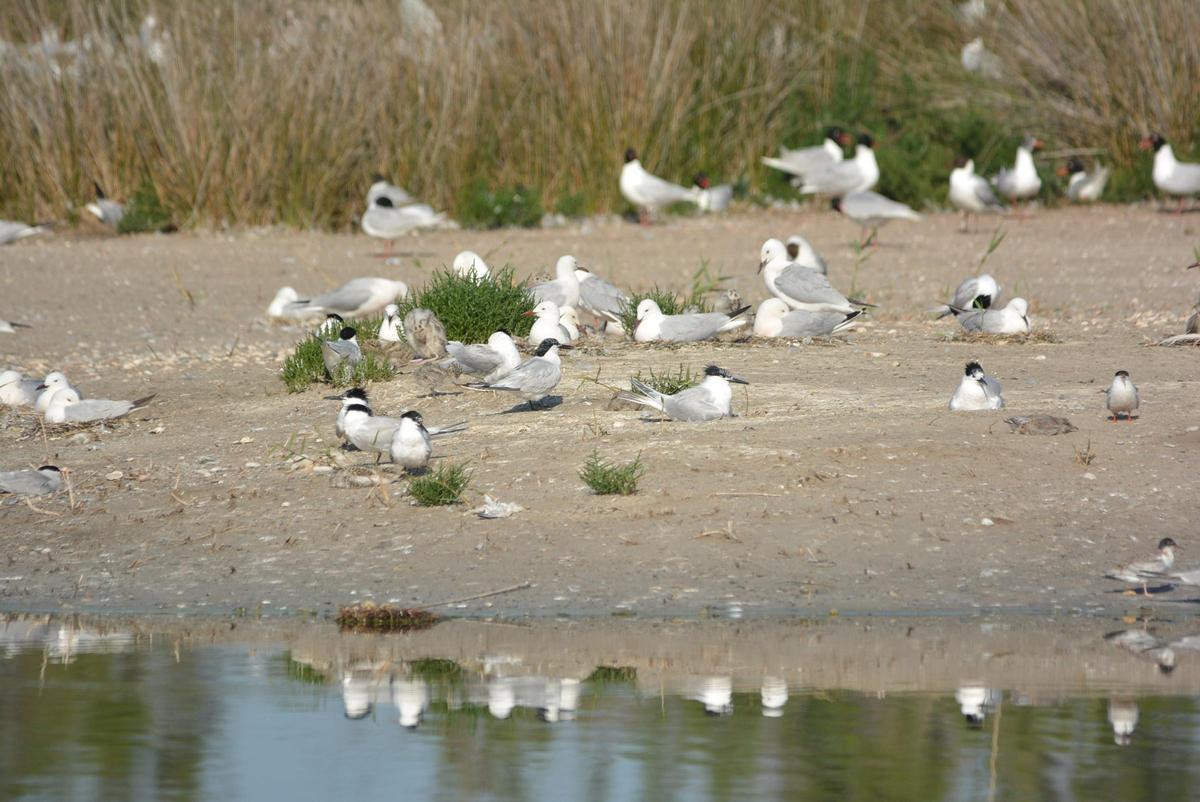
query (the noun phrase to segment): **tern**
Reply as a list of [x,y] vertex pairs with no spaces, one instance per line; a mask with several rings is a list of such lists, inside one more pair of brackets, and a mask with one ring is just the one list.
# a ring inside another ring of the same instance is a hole
[[1014,203],[1019,200],[1027,200],[1037,195],[1041,188],[1041,180],[1034,165],[1033,154],[1043,146],[1041,140],[1027,135],[1016,151],[1015,164],[1011,169],[1003,166],[992,182],[1000,193]]
[[0,472],[0,494],[25,495],[45,495],[58,492],[63,487],[63,477],[61,469],[53,465],[44,465],[34,470],[26,469],[11,471]]
[[644,299],[637,305],[637,324],[633,334],[636,342],[664,341],[675,342],[688,342],[705,340],[746,325],[748,321],[744,316],[752,307],[744,306],[728,314],[718,312],[665,315],[653,299]]
[[790,174],[802,179],[806,174],[824,170],[845,160],[842,147],[852,143],[853,137],[837,126],[826,129],[824,141],[820,145],[793,150],[781,147],[779,157],[762,157],[761,162],[767,166]]
[[309,314],[322,314],[335,313],[348,317],[359,317],[374,314],[409,293],[405,282],[376,277],[354,278],[335,289],[316,297],[294,301],[289,306],[296,309],[302,309]]
[[549,338],[541,341],[533,357],[527,360],[498,380],[479,385],[487,389],[513,391],[519,393],[529,404],[531,410],[542,407],[542,401],[558,384],[561,378],[561,363],[559,351],[569,349],[571,345],[561,344],[556,338]]
[[693,179],[699,209],[704,212],[722,212],[727,210],[731,202],[733,194],[733,186],[728,184],[713,186],[708,176],[700,171]]
[[576,274],[579,265],[574,256],[564,255],[557,260],[555,267],[555,279],[529,287],[529,291],[537,301],[549,301],[561,308],[569,306],[574,307],[579,303],[580,295],[580,284]]
[[94,184],[96,195],[94,202],[85,205],[86,210],[92,214],[102,223],[115,230],[124,216],[125,212],[124,204],[108,199],[98,183]]
[[753,332],[755,336],[768,338],[779,337],[801,338],[819,336],[827,336],[840,333],[854,326],[857,318],[862,314],[862,310],[856,310],[848,314],[840,312],[816,312],[805,310],[791,310],[785,302],[777,298],[771,298],[761,302],[754,319]]
[[[337,396],[326,396],[327,400],[341,400],[343,404],[338,417],[346,438],[358,449],[365,452],[375,452],[380,457],[385,453],[390,453],[394,436],[401,425],[402,418],[375,415],[371,409],[365,402],[365,393],[359,388],[353,388]],[[431,437],[456,433],[465,430],[465,423],[460,422],[448,426],[425,430]]]
[[575,273],[579,286],[579,306],[607,324],[621,326],[621,318],[629,302],[628,295],[614,285],[584,268],[577,267]]
[[436,227],[445,221],[445,215],[437,212],[427,204],[414,204],[397,207],[387,196],[380,196],[371,203],[361,221],[361,227],[365,234],[387,241],[385,256],[391,253],[395,239],[410,232],[425,228]]
[[704,422],[732,416],[731,402],[732,394],[730,383],[744,384],[748,382],[715,365],[709,365],[705,371],[705,378],[700,384],[671,395],[663,394],[636,378],[631,380],[631,392],[620,392],[620,397],[624,400],[659,410],[673,420],[689,422]]
[[0,220],[0,245],[9,244],[23,238],[36,235],[46,230],[48,226],[44,224],[38,225],[29,225],[22,222],[12,221]]
[[572,339],[570,332],[561,322],[561,310],[555,302],[548,300],[539,303],[533,310],[522,313],[526,317],[536,317],[528,338],[529,345],[534,348],[538,348],[543,341],[553,339],[561,343],[570,343]]
[[398,207],[413,203],[415,199],[402,188],[389,182],[381,173],[375,173],[372,177],[372,183],[368,191],[366,199],[368,207],[378,199],[384,197],[388,198],[394,207]]
[[789,259],[793,262],[814,270],[824,275],[828,275],[828,267],[826,261],[802,235],[793,235],[786,240],[786,251]]
[[1068,177],[1067,198],[1073,202],[1094,202],[1100,200],[1111,174],[1111,168],[1097,164],[1095,171],[1089,174],[1078,159],[1072,157],[1058,172],[1059,177]]
[[120,418],[144,406],[156,396],[152,395],[132,401],[122,401],[102,399],[93,399],[81,400],[79,395],[73,390],[65,389],[54,395],[45,414],[45,422],[50,423],[87,423]]
[[849,315],[856,307],[873,306],[864,302],[848,298],[832,287],[826,277],[817,271],[798,263],[790,261],[783,243],[776,239],[768,239],[763,245],[760,251],[759,271],[768,290],[791,308],[817,312],[832,311]]
[[969,332],[980,332],[989,334],[1012,335],[1031,333],[1031,324],[1028,317],[1028,304],[1026,300],[1018,297],[1010,300],[1004,308],[966,309],[951,306],[951,310],[956,316],[963,329]]
[[1131,561],[1117,566],[1105,572],[1104,576],[1130,585],[1142,587],[1143,595],[1147,595],[1148,582],[1156,578],[1154,575],[1166,574],[1174,564],[1176,556],[1176,550],[1181,548],[1171,537],[1164,537],[1158,543],[1156,551],[1152,556]]
[[953,314],[955,309],[962,309],[969,310],[990,308],[999,295],[1001,288],[990,274],[985,273],[978,276],[969,277],[960,284],[949,302],[934,309],[938,319]]
[[490,335],[486,344],[477,344],[465,345],[461,342],[451,341],[447,343],[447,351],[451,361],[460,367],[464,372],[481,377],[484,383],[491,383],[505,376],[519,365],[521,361],[520,353],[508,332],[498,331]]
[[361,388],[350,388],[338,396],[327,396],[326,400],[341,400],[343,405],[339,411],[335,423],[335,433],[339,439],[348,440],[346,429],[346,416],[348,408],[353,405],[369,406],[367,393]]
[[679,202],[698,203],[698,195],[692,190],[669,182],[646,171],[640,162],[634,149],[630,148],[625,151],[625,163],[622,169],[619,181],[619,187],[622,194],[630,203],[639,208],[642,222],[648,222],[648,218],[667,206]]
[[863,133],[858,138],[854,157],[849,160],[830,165],[823,169],[805,175],[801,193],[808,194],[841,195],[869,190],[875,186],[879,179],[880,174],[874,151],[875,142],[869,134]]
[[389,453],[392,462],[404,468],[407,473],[422,470],[427,466],[432,453],[432,446],[430,436],[419,413],[411,410],[401,415],[399,424],[392,436]]
[[963,377],[949,403],[949,408],[954,411],[998,410],[1004,407],[1001,384],[994,378],[986,376],[980,364],[973,361],[966,365]]
[[10,407],[21,407],[33,405],[38,397],[38,388],[41,384],[40,380],[24,377],[20,372],[13,370],[0,371],[0,403]]
[[960,231],[968,231],[971,214],[1006,212],[1006,207],[998,200],[992,188],[985,179],[974,172],[974,160],[961,157],[955,161],[955,167],[950,173],[948,197],[951,203],[963,213]]
[[337,378],[343,367],[348,367],[351,371],[362,362],[363,356],[356,337],[356,330],[351,327],[343,327],[340,332],[337,340],[321,340],[321,347],[323,362],[328,375],[333,379]]
[[1115,374],[1112,382],[1106,393],[1107,408],[1112,414],[1112,420],[1115,424],[1123,413],[1127,421],[1132,422],[1134,418],[1134,414],[1140,406],[1140,399],[1137,387],[1131,380],[1128,372],[1124,370],[1118,370]]
[[1177,196],[1179,200],[1178,211],[1182,213],[1184,197],[1197,195],[1200,191],[1200,164],[1180,162],[1176,158],[1171,145],[1159,134],[1155,133],[1142,139],[1140,145],[1143,150],[1154,150],[1154,162],[1152,176],[1155,186],[1164,193]]
[[910,207],[872,191],[863,191],[848,194],[842,197],[835,197],[832,201],[832,208],[853,220],[863,227],[864,245],[874,241],[881,226],[892,220],[920,221],[922,217]]
[[471,251],[463,251],[456,255],[452,263],[452,271],[458,276],[474,278],[477,282],[490,276],[490,269],[482,257]]

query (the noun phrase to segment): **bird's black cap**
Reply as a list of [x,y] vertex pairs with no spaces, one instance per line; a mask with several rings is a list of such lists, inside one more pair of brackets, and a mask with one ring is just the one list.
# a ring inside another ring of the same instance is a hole
[[1158,549],[1163,549],[1169,547],[1178,547],[1175,541],[1170,537],[1166,537],[1161,540],[1158,544]]
[[420,413],[414,410],[410,410],[405,412],[401,415],[401,418],[405,418],[413,420],[418,423],[422,423],[422,417]]
[[627,148],[624,154],[624,161],[627,163],[637,159],[637,155],[636,151],[632,148]]
[[61,469],[56,466],[52,465],[44,465],[37,468],[37,471],[41,471],[50,470],[61,474]]
[[361,388],[352,388],[344,392],[342,398],[351,398],[360,400],[365,403],[367,400],[367,394],[365,390]]
[[1130,374],[1125,370],[1122,369],[1117,371],[1114,375],[1118,377],[1124,377],[1128,378]]
[[342,328],[339,335],[340,339],[345,340],[350,340],[356,336],[356,329],[347,326]]
[[842,209],[842,197],[833,197],[831,200],[831,208],[835,210],[840,212]]
[[389,208],[394,208],[394,205],[389,197],[385,196],[381,196],[376,198],[374,202],[377,206]]
[[570,345],[563,344],[553,338],[548,338],[541,341],[534,353],[537,356],[543,356],[550,351],[551,348],[558,347],[561,349],[571,349]]
[[371,177],[372,184],[387,180],[386,179],[385,176],[378,172],[374,172]]
[[870,148],[874,148],[875,142],[873,138],[870,134],[864,132],[858,136],[858,143],[866,146]]
[[969,376],[976,371],[983,372],[982,366],[977,361],[973,361],[966,364],[965,369],[965,375]]

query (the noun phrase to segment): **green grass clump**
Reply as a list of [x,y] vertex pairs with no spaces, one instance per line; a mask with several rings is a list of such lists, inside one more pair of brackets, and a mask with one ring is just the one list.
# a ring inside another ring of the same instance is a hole
[[539,226],[543,215],[540,191],[519,185],[495,190],[490,189],[481,181],[475,181],[469,186],[459,207],[459,220],[466,228],[491,229],[510,227],[523,227],[530,228]]
[[464,465],[446,464],[433,471],[411,478],[408,487],[410,495],[422,506],[445,506],[457,503],[470,482],[471,473]]
[[636,681],[637,673],[636,667],[626,666],[598,666],[583,682],[611,684],[618,683],[632,683]]
[[638,379],[663,394],[672,395],[693,386],[698,385],[701,375],[692,373],[689,367],[680,364],[678,370],[674,371],[668,370],[658,374],[651,368],[645,377],[640,370],[634,378]]
[[459,276],[448,270],[437,271],[422,289],[409,295],[400,305],[400,317],[404,316],[413,308],[427,308],[434,312],[443,324],[448,339],[469,343],[485,342],[490,335],[501,328],[514,337],[527,337],[534,319],[522,315],[533,308],[535,301],[525,288],[514,281],[512,266],[506,266],[479,280],[472,276]]
[[593,451],[579,472],[579,476],[596,495],[631,495],[637,492],[637,483],[646,470],[640,460],[640,454],[632,461],[623,465],[619,465],[609,462],[599,455],[598,451]]
[[169,226],[171,221],[169,212],[164,208],[152,184],[144,183],[131,197],[125,207],[125,211],[117,226],[117,230],[120,234],[143,233],[163,230]]
[[380,605],[367,601],[352,605],[340,607],[335,620],[340,630],[359,632],[404,632],[417,631],[430,628],[440,620],[440,616],[427,610],[417,608],[409,609],[387,604]]
[[[302,392],[313,384],[325,382],[337,387],[341,387],[390,380],[395,375],[392,367],[376,353],[364,349],[362,361],[352,369],[342,369],[337,377],[329,377],[325,369],[320,341],[337,339],[339,332],[333,331],[323,336],[313,332],[296,345],[294,352],[285,360],[280,376],[290,393]],[[368,320],[355,327],[360,333],[360,343],[377,335],[379,323]]]
[[461,684],[465,678],[465,671],[457,662],[447,659],[419,659],[407,663],[410,675],[424,680],[431,683],[446,684]]

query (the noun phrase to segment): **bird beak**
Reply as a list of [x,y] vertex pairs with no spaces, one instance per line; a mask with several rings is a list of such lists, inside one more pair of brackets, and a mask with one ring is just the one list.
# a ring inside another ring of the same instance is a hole
[[1045,143],[1041,140],[1035,138],[1033,144],[1033,149],[1036,150],[1044,148]]
[[529,311],[524,312],[520,315],[523,317],[535,317],[536,315],[534,311],[531,310]]
[[747,385],[749,384],[749,382],[740,378],[730,376],[727,379],[728,382],[733,383]]
[[854,141],[853,137],[848,133],[843,132],[843,133],[839,139],[839,143],[844,146],[847,146],[853,143]]
[[1140,140],[1139,145],[1140,150],[1149,150],[1152,146],[1152,141],[1147,137],[1145,137]]
[[340,401],[344,399],[342,395],[334,395],[332,396],[325,396],[323,400],[336,400]]
[[573,350],[575,346],[568,344],[564,344],[560,343],[557,347],[561,350]]
[[763,269],[764,269],[767,262],[766,260],[762,260],[759,265],[758,268],[757,273],[761,273]]
[[46,384],[39,384],[35,389],[35,390],[40,391],[48,388]]
[[1068,173],[1068,170],[1066,166],[1060,166],[1056,172],[1059,177],[1067,177]]

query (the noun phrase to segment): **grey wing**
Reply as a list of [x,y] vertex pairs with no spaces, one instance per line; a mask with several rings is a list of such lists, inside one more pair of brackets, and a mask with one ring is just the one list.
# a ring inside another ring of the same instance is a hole
[[489,386],[496,389],[518,390],[532,394],[549,391],[557,385],[561,376],[561,369],[556,365],[543,359],[536,357],[527,361],[498,381]]
[[64,417],[66,422],[85,422],[117,418],[127,414],[134,408],[134,403],[130,401],[120,401],[100,399],[86,399],[76,403],[67,405],[64,409]]
[[776,279],[775,284],[778,289],[790,298],[803,303],[821,303],[847,307],[850,303],[845,296],[833,288],[825,276],[818,272],[798,264],[793,264],[782,271]]
[[663,398],[665,411],[672,419],[689,422],[699,422],[717,419],[724,417],[726,413],[714,403],[709,393],[701,387],[697,386],[682,391],[672,396]]
[[729,316],[719,313],[700,313],[698,314],[674,315],[666,316],[662,319],[660,327],[660,339],[667,341],[683,342],[704,340],[715,335],[730,320]]
[[551,281],[533,286],[528,290],[539,302],[548,301],[552,302],[561,307],[566,305],[567,295],[561,286],[555,282]]
[[1200,333],[1200,308],[1198,308],[1190,315],[1185,324],[1185,334],[1196,334]]
[[847,315],[836,312],[813,312],[805,310],[794,310],[783,317],[781,335],[785,337],[800,337],[821,336],[833,333],[838,326],[847,320]]
[[580,297],[582,306],[598,315],[619,317],[623,312],[628,301],[628,296],[618,288],[605,280],[592,276],[580,283]]
[[987,310],[977,310],[958,315],[958,320],[963,329],[969,332],[979,332],[984,330],[984,317]]
[[499,367],[503,362],[503,357],[489,346],[479,344],[467,345],[454,341],[449,341],[446,347],[447,353],[469,373],[483,375],[489,373]]
[[870,191],[864,191],[848,194],[842,201],[843,207],[852,218],[907,218],[920,217],[910,207],[874,192]]
[[343,359],[353,363],[361,361],[362,355],[359,346],[353,342],[341,340],[323,341],[323,347],[327,347]]
[[308,307],[337,312],[353,312],[371,299],[373,294],[368,284],[354,280],[331,291],[309,300]]
[[987,333],[997,334],[1004,333],[1006,316],[1003,310],[993,309],[983,310],[979,317],[980,328],[977,330]]
[[[997,198],[991,187],[986,180],[981,177],[976,176],[974,182],[974,192],[978,200],[986,206],[994,208],[1003,208],[1003,206]],[[1006,178],[1006,173],[1003,169],[997,177],[997,182],[1003,192],[1003,186],[999,183]]]
[[970,277],[962,282],[956,290],[952,300],[952,305],[961,308],[966,309],[970,308],[978,294],[979,282],[976,277]]
[[38,232],[41,228],[28,226],[24,223],[0,220],[0,244],[6,244]]
[[691,190],[658,177],[646,172],[638,189],[646,197],[655,205],[665,205],[676,202],[689,201],[695,203],[697,198],[696,194]]
[[811,172],[824,170],[836,163],[823,146],[819,145],[790,151],[782,148],[780,158],[763,157],[762,162],[766,165],[796,175],[803,175]]
[[358,438],[369,444],[373,448],[377,450],[387,450],[395,433],[399,427],[399,420],[384,416],[373,416],[367,421],[363,423],[357,431]]
[[51,492],[53,488],[50,481],[39,472],[31,470],[20,470],[8,472],[0,472],[0,491],[17,495],[38,495]]
[[863,175],[856,162],[852,160],[830,164],[826,169],[812,173],[806,183],[804,191],[836,195],[850,193],[863,182]]

